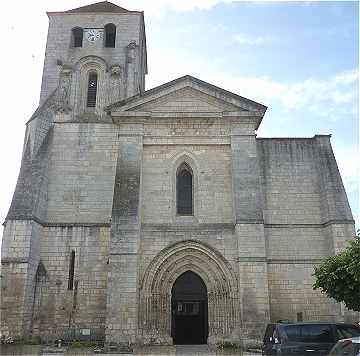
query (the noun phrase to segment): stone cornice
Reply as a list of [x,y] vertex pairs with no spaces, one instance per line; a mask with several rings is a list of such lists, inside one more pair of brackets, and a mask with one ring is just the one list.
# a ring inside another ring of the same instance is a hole
[[[233,230],[238,225],[258,224],[264,226],[264,228],[322,228],[338,224],[352,225],[356,222],[353,220],[331,220],[323,223],[315,224],[303,224],[299,223],[295,224],[271,224],[265,223],[261,220],[243,220],[235,223],[237,224],[230,223],[190,224],[186,225],[182,224],[146,224],[148,223],[141,224],[141,229],[145,231],[193,231],[216,230]],[[8,221],[33,221],[44,227],[111,227],[111,222],[46,222],[32,216],[17,216],[5,220],[2,225],[5,226]]]
[[24,257],[6,257],[1,259],[1,264],[5,264],[16,263],[20,264],[21,263],[28,263],[29,261],[29,259]]
[[5,226],[8,221],[32,221],[44,227],[110,227],[112,223],[108,222],[93,222],[95,223],[89,222],[46,222],[39,219],[35,217],[31,217],[19,216],[19,217],[7,219],[3,222],[3,226]]
[[245,263],[260,262],[270,264],[311,264],[311,265],[320,263],[325,259],[321,258],[307,258],[303,259],[295,258],[288,258],[284,259],[278,258],[270,258],[259,256],[260,257],[253,256],[255,257],[239,257],[235,260],[239,263]]
[[266,228],[321,228],[337,224],[347,224],[351,225],[355,223],[355,221],[353,220],[347,220],[344,219],[340,220],[330,220],[323,223],[315,224],[309,224],[305,223],[303,224],[299,223],[295,224],[264,224],[265,229]]
[[186,118],[195,119],[213,119],[242,120],[247,120],[251,122],[255,121],[257,123],[263,116],[259,113],[246,111],[218,112],[196,112],[198,111],[190,112],[161,112],[139,111],[114,111],[110,113],[114,122],[121,122],[121,120],[130,119],[135,119],[144,122],[150,119],[188,119]]
[[191,224],[187,225],[183,224],[143,224],[140,228],[144,231],[217,231],[230,230],[234,230],[234,224],[230,223],[215,223],[211,224]]

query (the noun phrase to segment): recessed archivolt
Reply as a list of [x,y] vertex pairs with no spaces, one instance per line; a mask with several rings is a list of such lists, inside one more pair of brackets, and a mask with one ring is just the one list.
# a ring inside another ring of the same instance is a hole
[[[144,275],[141,290],[146,293],[153,291],[168,284],[172,284],[184,269],[190,270],[195,267],[206,284],[209,292],[223,288],[224,290],[231,291],[237,287],[236,277],[229,263],[216,251],[210,247],[202,243],[192,240],[177,243],[167,248],[161,252],[153,259]],[[169,292],[172,286],[165,290]],[[179,274],[176,270],[180,270]]]
[[76,106],[75,112],[77,114],[85,112],[87,108],[86,102],[87,100],[88,82],[89,72],[96,72],[98,77],[97,78],[97,87],[96,104],[95,111],[98,115],[102,113],[102,109],[105,105],[106,101],[106,97],[105,93],[106,83],[108,75],[107,71],[108,67],[107,63],[101,58],[96,56],[87,56],[82,58],[76,63],[75,68],[75,77],[73,83],[74,87],[73,96],[72,100]]
[[95,69],[100,70],[107,71],[108,67],[107,63],[101,57],[95,56],[87,56],[82,58],[77,62],[75,66],[77,70],[83,71],[89,69]]
[[143,332],[143,336],[150,335],[158,337],[162,336],[163,341],[170,335],[171,311],[171,289],[177,278],[186,271],[193,271],[202,278],[207,288],[209,308],[209,337],[228,335],[232,333],[239,317],[238,308],[238,286],[236,277],[228,261],[218,252],[209,246],[197,241],[192,240],[179,242],[167,248],[158,254],[149,265],[142,280],[140,291],[141,308],[139,317],[140,327]]

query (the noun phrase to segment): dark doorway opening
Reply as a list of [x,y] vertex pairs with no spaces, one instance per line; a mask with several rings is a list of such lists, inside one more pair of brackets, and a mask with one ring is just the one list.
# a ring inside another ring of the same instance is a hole
[[172,297],[171,301],[172,307],[172,312],[171,335],[175,344],[206,344],[208,335],[208,307],[207,290],[204,282],[195,272],[187,271],[178,277],[172,288]]

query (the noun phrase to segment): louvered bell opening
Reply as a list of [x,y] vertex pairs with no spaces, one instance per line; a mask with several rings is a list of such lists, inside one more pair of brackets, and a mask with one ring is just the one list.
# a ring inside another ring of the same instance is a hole
[[88,88],[87,103],[87,107],[95,107],[96,105],[97,85],[97,74],[95,73],[90,73],[89,75]]
[[110,48],[115,48],[116,30],[116,26],[113,24],[107,24],[105,27],[105,47]]
[[83,39],[83,29],[78,27],[72,30],[73,40],[73,46],[76,47],[82,47]]

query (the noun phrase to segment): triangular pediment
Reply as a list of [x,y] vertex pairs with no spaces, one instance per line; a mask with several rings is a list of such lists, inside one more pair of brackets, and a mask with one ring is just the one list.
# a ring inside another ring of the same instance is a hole
[[163,112],[214,112],[235,111],[240,109],[234,105],[201,92],[190,87],[185,87],[140,105],[131,109],[131,110],[136,111]]
[[113,104],[108,107],[109,111],[114,114],[118,112],[133,112],[170,113],[174,112],[179,113],[197,113],[195,112],[208,113],[243,112],[252,113],[257,116],[263,116],[267,108],[263,105],[230,92],[195,78],[187,75],[149,90],[144,93]]

